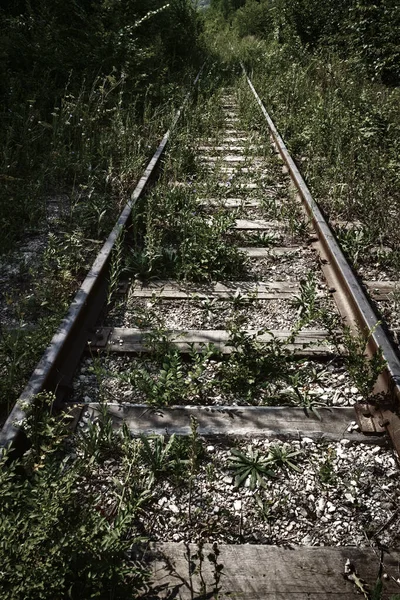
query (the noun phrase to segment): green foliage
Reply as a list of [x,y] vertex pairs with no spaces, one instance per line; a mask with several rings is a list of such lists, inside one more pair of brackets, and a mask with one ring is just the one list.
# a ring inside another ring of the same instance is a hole
[[192,478],[198,471],[200,465],[200,461],[204,454],[204,449],[202,441],[199,435],[198,428],[198,422],[195,417],[191,416],[190,419],[190,427],[191,431],[188,442],[188,454],[189,470]]
[[[178,187],[173,189],[158,189],[157,194],[150,197],[145,209],[145,232],[141,232],[144,248],[134,251],[128,264],[128,268],[136,277],[145,278],[152,276],[168,276],[195,281],[206,281],[214,279],[230,277],[241,272],[245,261],[243,254],[229,240],[228,233],[235,219],[221,210],[213,215],[212,221],[205,218],[196,201],[196,192],[195,185],[189,185],[187,190]],[[182,157],[180,150],[178,156],[172,154],[171,159],[175,171]],[[179,178],[185,174],[179,169]]]
[[360,229],[354,229],[338,228],[336,233],[337,233],[338,240],[342,249],[351,261],[355,268],[359,267],[361,261],[363,261],[367,258],[370,251],[376,240],[373,234],[374,232],[365,227]]
[[149,486],[153,485],[156,478],[163,474],[165,475],[171,460],[171,452],[172,448],[175,443],[175,435],[172,435],[166,442],[164,436],[150,436],[152,437],[141,436],[141,442],[142,444],[140,454],[141,459],[149,471]]
[[35,329],[23,328],[24,314],[20,313],[20,319],[21,327],[13,331],[8,331],[0,327],[0,412],[7,413],[12,407],[21,390],[21,385],[27,381],[35,365],[39,359],[41,354],[41,349],[45,347],[48,342],[54,328],[61,317],[59,313],[46,320],[39,319]]
[[296,472],[301,472],[301,468],[296,464],[301,456],[303,452],[292,450],[288,445],[273,444],[275,445],[270,446],[268,454],[268,461],[274,466],[279,468],[288,470],[292,470]]
[[343,342],[346,350],[345,361],[348,371],[363,398],[367,401],[371,396],[373,392],[374,386],[379,376],[386,367],[386,362],[383,358],[381,349],[374,352],[372,356],[368,356],[367,351],[370,338],[374,331],[372,330],[366,334],[360,330],[356,333],[352,331],[348,326],[344,330]]
[[266,455],[262,455],[259,451],[249,447],[246,453],[242,452],[234,447],[231,451],[231,455],[229,461],[229,467],[234,471],[235,479],[235,486],[238,487],[244,484],[248,481],[249,488],[253,491],[258,487],[265,487],[267,478],[276,476],[275,469],[300,472],[301,470],[297,463],[299,459],[302,455],[302,451],[292,450],[289,444],[276,444],[271,445]]
[[210,4],[212,11],[219,12],[226,18],[230,16],[235,11],[243,5],[244,5],[246,0],[211,0]]
[[146,394],[146,398],[148,403],[154,406],[167,406],[179,403],[182,396],[185,392],[185,372],[180,353],[176,350],[171,350],[164,358],[161,368],[156,377],[150,373],[145,369],[141,368],[132,374],[135,382]]
[[273,27],[273,22],[269,2],[259,2],[256,0],[247,0],[245,5],[238,10],[235,16],[235,23],[240,37],[244,37],[249,35],[253,35],[263,37],[269,35]]
[[292,304],[298,311],[299,316],[302,322],[307,323],[312,321],[318,318],[319,312],[317,305],[317,286],[314,274],[311,270],[305,278],[300,281],[300,294],[292,299]]
[[274,476],[274,472],[269,468],[270,464],[268,457],[260,455],[259,451],[249,448],[247,453],[244,453],[234,448],[231,450],[230,467],[234,472],[235,478],[235,486],[238,487],[244,484],[248,479],[250,488],[253,492],[258,487],[265,487],[266,483],[266,478]]
[[204,450],[202,441],[198,434],[198,423],[192,416],[190,424],[191,432],[187,437],[179,437],[174,434],[167,438],[163,435],[145,436],[141,436],[140,440],[139,459],[146,469],[148,487],[152,488],[156,482],[162,478],[172,477],[176,482],[181,483],[195,476],[199,467],[200,460],[204,454]]
[[129,560],[127,553],[132,542],[127,535],[134,515],[118,513],[111,522],[101,514],[95,495],[87,491],[83,496],[79,485],[87,467],[86,463],[68,450],[68,419],[55,419],[50,409],[55,399],[50,395],[42,394],[28,411],[24,428],[32,444],[31,449],[20,461],[8,462],[8,452],[3,453],[0,460],[0,483],[2,491],[2,502],[0,508],[0,558],[2,566],[0,576],[1,597],[7,600],[22,598],[37,600],[48,600],[56,598],[70,598],[74,600],[85,598],[131,598],[146,580],[146,571]]
[[325,485],[335,485],[337,477],[335,472],[334,465],[334,461],[336,457],[336,453],[332,450],[329,450],[323,462],[319,467],[318,475],[321,483]]
[[107,305],[110,306],[114,299],[115,294],[116,294],[123,269],[123,261],[124,239],[124,233],[118,235],[118,237],[115,243],[112,254],[111,260],[107,294]]
[[397,3],[392,0],[386,0],[376,3],[371,0],[365,0],[352,3],[349,13],[349,23],[348,27],[349,37],[348,48],[354,48],[359,54],[361,59],[367,67],[369,72],[374,79],[381,79],[386,85],[400,85],[400,48],[398,40],[398,33],[400,25],[400,11]]
[[[113,194],[126,190],[125,183],[135,172],[135,156],[140,155],[139,162],[143,159],[140,137],[135,133],[161,103],[169,104],[182,94],[181,83],[198,66],[202,52],[199,40],[202,28],[201,18],[189,0],[139,0],[129,1],[103,0],[94,4],[83,0],[37,0],[33,2],[22,2],[18,9],[8,3],[0,9],[3,27],[0,48],[1,151],[0,178],[3,185],[0,197],[0,251],[8,250],[27,227],[32,228],[44,217],[43,195],[74,185],[81,193],[78,209],[86,224],[89,235],[103,236],[108,229],[108,217],[113,214]],[[149,137],[150,123],[145,122],[143,134]]]
[[183,355],[176,349],[171,347],[169,343],[154,337],[152,343],[154,347],[155,357],[159,367],[155,369],[153,364],[149,364],[134,368],[122,375],[121,378],[127,380],[145,394],[147,404],[159,407],[179,404],[192,403],[207,393],[210,385],[203,379],[211,356],[218,354],[213,344],[205,345],[197,351],[192,347],[189,356],[189,360],[185,361]]
[[289,378],[292,384],[292,389],[288,394],[287,390],[285,393],[290,400],[293,405],[301,407],[304,411],[307,416],[314,415],[317,419],[321,421],[322,419],[317,407],[326,406],[325,402],[319,400],[313,395],[311,395],[307,387],[301,387],[297,385],[297,378],[295,375],[294,379]]
[[229,344],[232,348],[231,353],[226,361],[222,364],[221,372],[223,387],[235,393],[244,394],[246,400],[251,402],[258,396],[260,389],[268,386],[271,382],[284,379],[288,369],[288,357],[283,342],[271,334],[270,340],[263,342],[258,341],[257,337],[266,331],[261,330],[253,334],[234,327],[230,330]]
[[108,411],[107,403],[101,400],[98,409],[98,414],[93,415],[88,417],[86,426],[82,431],[78,433],[76,442],[80,452],[83,454],[83,458],[91,463],[94,462],[100,462],[104,459],[119,453],[119,447],[120,441],[113,429],[112,420]]
[[378,3],[371,0],[326,0],[323,4],[317,0],[248,0],[244,1],[214,0],[211,5],[215,12],[219,13],[228,21],[233,21],[240,37],[253,36],[281,43],[289,43],[292,47],[299,44],[313,51],[323,48],[332,49],[345,59],[353,60],[375,80],[380,80],[387,85],[400,85],[400,78],[398,32],[400,24],[400,11],[396,2],[392,0],[383,0]]
[[[358,221],[357,228],[350,233],[342,227],[339,232],[350,257],[369,264],[390,269],[395,280],[398,269],[399,237],[391,225],[393,215],[399,212],[399,171],[398,166],[400,121],[398,113],[399,89],[392,89],[369,82],[365,69],[355,58],[343,60],[327,46],[321,48],[318,54],[311,54],[295,43],[264,42],[249,38],[235,45],[235,53],[244,56],[249,68],[253,70],[253,82],[302,172],[314,197],[332,220],[352,222]],[[243,87],[243,103],[250,102],[249,92]]]

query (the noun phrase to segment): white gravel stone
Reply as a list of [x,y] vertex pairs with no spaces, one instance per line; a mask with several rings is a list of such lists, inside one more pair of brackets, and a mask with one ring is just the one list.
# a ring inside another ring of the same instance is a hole
[[326,505],[326,499],[322,497],[317,501],[316,508],[316,513],[318,517],[322,515],[324,513]]
[[332,503],[328,501],[326,506],[329,513],[333,513],[336,512],[336,508]]

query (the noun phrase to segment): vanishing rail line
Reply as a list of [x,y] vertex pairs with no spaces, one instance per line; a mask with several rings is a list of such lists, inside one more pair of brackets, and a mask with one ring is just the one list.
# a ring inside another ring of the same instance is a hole
[[[362,432],[388,431],[396,448],[400,450],[399,421],[397,415],[397,405],[400,394],[400,362],[365,293],[343,255],[331,231],[288,152],[284,143],[248,77],[249,86],[267,121],[272,142],[285,164],[313,228],[306,243],[317,252],[327,286],[345,323],[352,326],[357,325],[363,331],[373,331],[367,344],[370,355],[380,348],[387,365],[376,390],[386,392],[386,401],[383,406],[365,405],[356,412]],[[180,108],[170,129],[165,135],[114,228],[95,261],[88,275],[77,294],[66,317],[34,372],[19,401],[30,402],[34,396],[44,390],[54,391],[60,403],[69,395],[72,377],[89,339],[94,349],[103,347],[116,352],[135,352],[142,349],[141,340],[144,332],[112,329],[100,329],[93,340],[93,332],[106,301],[112,250],[123,231],[130,225],[131,213],[137,200],[141,198],[166,148],[171,132],[180,118]],[[299,282],[286,281],[249,283],[240,282],[227,285],[218,284],[212,289],[198,291],[194,285],[186,292],[185,286],[172,281],[164,281],[134,290],[133,294],[142,298],[158,294],[160,298],[181,299],[200,294],[204,298],[228,298],[237,292],[256,295],[258,299],[288,298],[299,292]],[[251,145],[247,132],[236,129],[238,117],[234,116],[235,104],[229,106],[230,99],[226,107],[228,118],[224,144],[199,145],[198,152],[203,152],[203,160],[212,168],[222,168],[225,174],[250,171],[256,167],[262,169],[262,162],[252,155],[258,146]],[[245,198],[258,185],[248,182],[242,186],[242,195],[238,198],[227,197],[223,202],[227,210],[240,210],[243,215],[260,207],[260,202]],[[19,425],[24,416],[18,401],[3,428],[0,439],[2,447],[15,442],[21,433]],[[305,331],[293,341],[298,350],[305,345],[309,354],[327,353],[323,343],[327,333],[319,331]],[[186,332],[184,342],[179,331],[174,333],[179,345],[212,342],[223,347],[227,332]],[[280,256],[295,254],[300,248],[276,246],[248,246],[241,249],[252,261],[273,255]],[[236,219],[235,230],[242,232],[274,233],[274,223],[259,218],[249,219]],[[390,292],[381,282],[372,281],[365,284],[372,294],[377,289],[381,296]],[[282,339],[290,337],[291,331],[275,332]],[[204,206],[213,204],[213,199],[199,201]],[[200,79],[200,73],[194,83],[195,87]],[[213,157],[210,151],[218,155]]]
[[[119,294],[130,307],[124,318],[116,311],[104,314],[112,267],[112,253],[124,230],[132,228],[132,214],[166,148],[171,131],[167,132],[77,295],[67,315],[19,400],[31,402],[43,389],[54,392],[60,405],[70,399],[86,398],[82,411],[84,423],[95,420],[104,404],[96,399],[90,378],[84,385],[73,379],[84,352],[91,362],[97,359],[120,366],[119,378],[130,384],[123,401],[111,399],[122,390],[117,386],[107,400],[107,409],[117,428],[124,422],[134,436],[153,433],[189,435],[195,421],[198,435],[220,439],[229,437],[302,439],[361,442],[375,442],[387,433],[400,454],[400,424],[397,407],[400,396],[400,361],[364,290],[347,261],[248,77],[249,87],[265,117],[275,152],[281,156],[296,193],[291,196],[284,175],[276,185],[267,174],[271,164],[277,164],[267,138],[247,130],[241,123],[235,91],[228,91],[221,97],[223,122],[217,134],[193,140],[203,177],[196,178],[197,208],[209,228],[228,217],[229,226],[220,232],[237,251],[235,256],[244,262],[230,278],[202,284],[165,277],[152,280],[122,281]],[[366,348],[370,358],[381,352],[386,365],[368,398],[349,382],[346,370],[346,345],[336,332],[340,323],[350,326],[356,339],[357,328],[369,336]],[[23,411],[17,403],[2,430],[0,440],[2,446],[23,444]],[[174,386],[161,381],[151,357],[164,352],[170,362],[163,370],[184,372],[184,383]],[[341,558],[340,552],[322,553],[310,548],[307,562],[326,561],[337,569]],[[261,560],[271,560],[275,565],[286,559],[281,550],[259,549]],[[321,371],[332,397],[317,390]],[[201,191],[208,177],[215,177],[214,193]],[[349,551],[353,558],[372,563],[369,553]],[[137,361],[130,377],[123,379],[127,360]],[[146,398],[146,386],[134,390],[140,380],[156,384]],[[293,568],[293,578],[301,576],[303,553]],[[383,285],[376,281],[363,282],[371,294]],[[197,366],[186,372],[180,354]],[[194,182],[170,182],[172,188],[186,188]],[[138,314],[145,315],[145,325],[138,326]],[[330,374],[336,378],[335,387],[329,382]],[[353,597],[346,587],[342,597]],[[164,326],[156,327],[160,316]],[[308,589],[317,593],[317,585]]]

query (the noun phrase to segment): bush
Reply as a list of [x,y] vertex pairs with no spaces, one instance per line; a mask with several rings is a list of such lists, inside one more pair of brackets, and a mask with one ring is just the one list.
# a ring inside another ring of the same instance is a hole
[[240,37],[244,37],[250,35],[255,35],[265,37],[273,32],[273,21],[269,3],[265,2],[257,2],[257,0],[247,0],[246,4],[238,10],[235,16],[235,23]]
[[[0,17],[3,27],[0,43],[0,117],[2,124],[0,131],[0,179],[2,186],[0,201],[0,252],[12,248],[15,240],[29,228],[33,230],[46,214],[43,196],[81,185],[90,191],[94,184],[104,194],[107,184],[124,174],[122,166],[134,163],[140,137],[148,137],[152,112],[162,106],[156,127],[163,127],[161,116],[166,106],[169,112],[182,96],[182,82],[191,80],[202,59],[200,39],[202,21],[189,0],[104,0],[94,3],[87,0],[37,0],[26,2],[21,1],[16,4],[7,1],[0,10]],[[135,141],[135,148],[125,142],[124,135]],[[151,148],[153,140],[147,142]]]
[[94,492],[82,491],[82,481],[88,472],[88,461],[67,450],[67,420],[56,420],[49,411],[54,401],[52,395],[42,394],[29,412],[25,429],[33,447],[20,460],[9,463],[7,452],[0,457],[0,484],[2,492],[2,501],[0,505],[0,595],[3,600],[62,600],[87,600],[92,598],[109,599],[131,599],[136,597],[147,576],[146,570],[129,559],[129,549],[133,542],[130,533],[130,527],[135,515],[135,511],[117,511],[113,519],[102,513]]

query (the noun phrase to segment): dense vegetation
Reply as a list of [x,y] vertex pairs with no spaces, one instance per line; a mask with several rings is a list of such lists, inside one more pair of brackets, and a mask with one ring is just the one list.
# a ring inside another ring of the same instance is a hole
[[[0,179],[2,183],[0,201],[0,251],[11,248],[16,237],[22,235],[25,229],[35,227],[45,210],[44,195],[67,190],[72,204],[83,195],[89,201],[93,194],[115,196],[131,185],[137,166],[143,159],[143,138],[152,141],[152,116],[157,106],[166,115],[182,93],[180,82],[186,81],[199,61],[201,21],[189,0],[134,0],[93,2],[89,0],[5,0],[0,9],[2,32],[0,43],[0,116],[2,124],[0,138]],[[158,114],[157,129],[163,130],[162,115]]]
[[274,39],[282,43],[293,43],[297,41],[310,50],[326,48],[337,52],[339,56],[357,62],[358,66],[362,65],[370,76],[389,85],[400,85],[400,46],[399,42],[400,12],[398,4],[395,0],[382,0],[378,3],[371,0],[328,0],[322,3],[316,0],[211,0],[211,7],[235,25],[240,36],[255,35],[265,39]]
[[[208,25],[222,54],[227,57],[227,36],[233,49],[228,60],[242,59],[250,71],[255,85],[307,180],[313,194],[332,219],[359,223],[349,231],[337,229],[337,234],[354,266],[371,263],[386,270],[391,278],[399,278],[400,237],[392,224],[400,218],[399,153],[400,125],[399,105],[400,95],[400,47],[398,34],[400,26],[400,6],[392,0],[356,2],[352,0],[332,1],[321,3],[311,0],[245,0],[212,0]],[[219,32],[224,29],[224,42]]]
[[[0,7],[2,34],[0,42],[0,254],[14,252],[0,261],[1,274],[8,273],[0,291],[0,413],[9,410],[58,324],[99,247],[110,231],[120,209],[126,202],[145,164],[171,122],[172,113],[180,102],[203,59],[201,18],[189,0],[103,0],[99,3],[88,0],[11,0],[5,0]],[[34,329],[9,331],[10,327],[28,323]],[[24,244],[28,244],[28,255],[20,252]],[[9,307],[3,323],[4,306]]]
[[[204,38],[215,63],[236,77],[240,58],[252,72],[254,81],[316,196],[331,214],[362,223],[359,229],[342,240],[354,261],[366,255],[396,271],[400,262],[400,233],[391,223],[400,216],[399,180],[400,118],[398,113],[400,76],[399,9],[394,0],[371,1],[261,0],[212,0],[206,14],[205,39],[202,19],[188,0],[64,0],[4,0],[0,12],[4,30],[0,42],[1,157],[0,168],[0,249],[7,252],[24,233],[40,227],[50,198],[68,206],[62,228],[50,236],[40,268],[40,280],[29,296],[15,304],[33,320],[58,303],[55,317],[22,339],[2,332],[0,340],[1,400],[11,404],[32,365],[32,356],[42,348],[86,265],[88,248],[107,235],[115,214],[170,119],[171,109],[178,103],[204,54]],[[1,558],[0,589],[4,598],[134,598],[144,586],[147,571],[135,561],[135,542],[131,535],[131,522],[147,506],[149,483],[147,474],[132,483],[132,467],[138,463],[138,451],[126,433],[117,440],[105,415],[86,435],[79,435],[73,452],[66,426],[39,409],[54,402],[46,394],[25,423],[33,448],[19,463],[8,466],[2,458],[0,474],[3,497],[0,514]],[[190,225],[190,246],[174,254],[176,276],[201,279],[202,273],[194,272],[200,252],[207,260],[208,273],[224,273],[231,268],[229,248],[218,245],[207,228],[181,209],[194,207],[195,194],[185,196],[177,189],[163,203],[170,210],[151,238],[168,248],[176,210],[180,210],[182,226]],[[96,470],[101,481],[101,464],[114,455],[123,457],[127,476],[116,486],[111,513],[100,513],[95,485],[83,494],[83,482]],[[191,448],[178,457],[187,478],[194,477],[197,439],[193,428]],[[259,118],[239,80],[239,97],[247,108],[249,122]],[[144,266],[140,254],[131,257],[134,275]],[[192,164],[181,142],[181,161]],[[154,196],[148,204],[159,214]],[[238,381],[245,367],[238,361]],[[203,96],[201,108],[205,113],[207,100]],[[229,225],[221,219],[221,232]],[[199,9],[209,4],[200,0]]]

